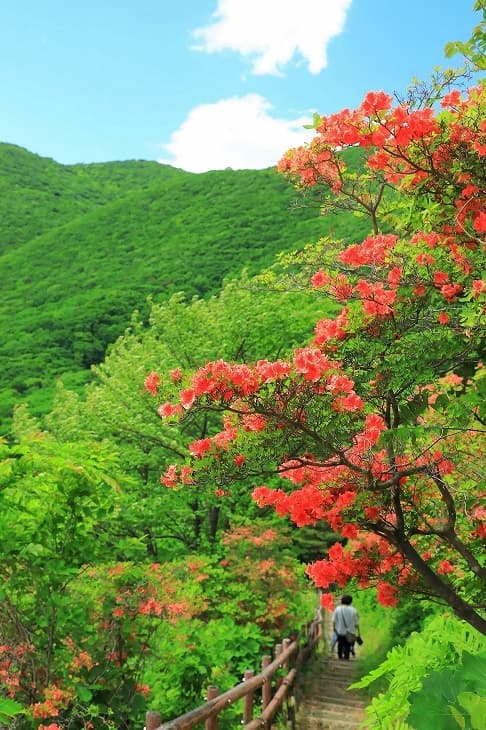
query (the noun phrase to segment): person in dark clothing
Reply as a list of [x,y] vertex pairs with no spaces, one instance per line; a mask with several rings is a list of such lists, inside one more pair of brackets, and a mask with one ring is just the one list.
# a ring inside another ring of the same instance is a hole
[[338,638],[338,655],[339,659],[349,660],[351,650],[354,645],[355,638],[359,633],[359,617],[357,609],[351,605],[352,601],[352,596],[346,595],[341,598],[341,604],[337,606],[333,614],[333,628]]

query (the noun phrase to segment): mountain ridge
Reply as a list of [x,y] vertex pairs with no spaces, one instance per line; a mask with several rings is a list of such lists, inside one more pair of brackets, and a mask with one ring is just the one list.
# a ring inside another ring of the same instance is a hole
[[88,381],[91,365],[101,361],[107,346],[123,333],[135,308],[148,314],[147,297],[160,301],[181,290],[188,297],[218,293],[226,277],[237,277],[244,268],[252,275],[271,265],[279,252],[299,248],[334,228],[337,235],[354,238],[360,223],[350,213],[323,220],[317,207],[291,206],[297,194],[275,170],[229,170],[191,173],[154,162],[134,161],[65,166],[22,149],[0,144],[0,275],[2,298],[0,308],[0,366],[5,377],[0,418],[7,419],[14,403],[29,398],[36,413],[46,412],[49,394],[57,377],[68,372],[76,384]]

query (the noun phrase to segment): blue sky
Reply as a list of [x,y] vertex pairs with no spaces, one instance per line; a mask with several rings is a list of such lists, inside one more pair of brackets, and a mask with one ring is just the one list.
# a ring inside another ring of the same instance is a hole
[[367,90],[404,91],[413,77],[427,78],[435,65],[447,65],[442,49],[449,40],[466,40],[480,19],[471,0],[236,0],[4,0],[0,5],[0,60],[1,88],[0,139],[64,163],[136,159],[159,160],[196,172],[227,167],[260,168],[274,165],[286,149],[305,140],[303,125],[316,110],[323,115],[358,105]]

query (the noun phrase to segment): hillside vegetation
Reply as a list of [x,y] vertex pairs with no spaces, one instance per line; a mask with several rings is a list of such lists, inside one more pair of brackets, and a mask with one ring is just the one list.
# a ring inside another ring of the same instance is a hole
[[326,219],[320,217],[318,207],[293,206],[295,192],[273,169],[263,170],[222,171],[194,174],[152,162],[136,161],[64,166],[18,147],[0,144],[0,277],[2,281],[2,301],[0,307],[0,333],[3,345],[0,357],[4,386],[0,419],[6,425],[14,403],[28,399],[38,414],[48,412],[54,381],[62,374],[70,386],[76,387],[89,380],[91,365],[102,361],[107,346],[123,332],[134,309],[148,313],[147,296],[162,302],[175,292],[201,296],[219,291],[225,277],[238,275],[245,267],[251,275],[272,264],[276,253],[297,248],[332,229],[335,235],[350,239],[360,235],[360,220],[347,213]]
[[181,174],[179,170],[153,162],[143,161],[118,162],[83,165],[61,165],[48,158],[43,158],[17,146],[4,143],[0,145],[0,253],[4,253],[47,231],[51,230],[132,191],[146,188],[159,181],[162,169],[165,179]]

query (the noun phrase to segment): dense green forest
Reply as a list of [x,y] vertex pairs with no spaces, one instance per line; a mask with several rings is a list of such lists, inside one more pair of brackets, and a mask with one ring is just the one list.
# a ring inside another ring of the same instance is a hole
[[346,213],[323,220],[317,206],[295,205],[296,193],[274,170],[224,171],[192,174],[153,162],[134,161],[65,166],[4,143],[0,147],[0,276],[2,283],[2,299],[0,311],[1,365],[3,375],[1,417],[4,433],[14,403],[28,399],[36,413],[46,413],[50,408],[53,383],[62,374],[66,383],[75,388],[90,379],[90,366],[101,361],[108,345],[122,334],[136,308],[145,318],[149,310],[148,297],[157,303],[182,290],[188,298],[217,292],[226,277],[239,275],[244,267],[251,275],[270,265],[278,252],[297,248],[332,230],[334,234],[351,240],[363,231],[362,221]]

